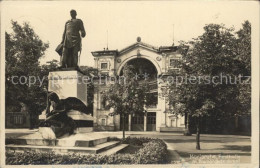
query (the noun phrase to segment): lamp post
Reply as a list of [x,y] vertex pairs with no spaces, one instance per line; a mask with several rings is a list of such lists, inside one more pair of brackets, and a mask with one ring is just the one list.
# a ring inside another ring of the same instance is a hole
[[189,136],[193,135],[190,133],[189,124],[189,113],[186,113],[186,115],[187,119],[185,128],[184,133],[185,136]]

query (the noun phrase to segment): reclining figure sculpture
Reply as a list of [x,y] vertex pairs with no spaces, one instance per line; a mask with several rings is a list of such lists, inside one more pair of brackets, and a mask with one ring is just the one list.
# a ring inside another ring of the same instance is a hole
[[[40,123],[39,127],[47,127],[51,128],[54,133],[56,138],[58,138],[66,134],[70,134],[69,135],[73,134],[77,126],[73,119],[66,114],[70,111],[73,110],[85,113],[85,114],[89,114],[89,113],[86,106],[82,101],[78,99],[73,97],[69,97],[65,99],[59,99],[58,95],[54,92],[50,92],[48,95],[48,101],[46,113],[47,117],[46,120]],[[50,107],[52,107],[52,109],[50,112]],[[44,134],[44,131],[40,133]]]

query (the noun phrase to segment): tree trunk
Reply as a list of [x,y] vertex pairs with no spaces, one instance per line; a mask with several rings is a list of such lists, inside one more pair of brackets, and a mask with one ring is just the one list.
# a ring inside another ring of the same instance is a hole
[[125,140],[125,116],[124,113],[122,119],[123,117],[123,140]]
[[199,150],[200,150],[200,120],[198,117],[197,121],[197,125],[196,138],[196,149]]

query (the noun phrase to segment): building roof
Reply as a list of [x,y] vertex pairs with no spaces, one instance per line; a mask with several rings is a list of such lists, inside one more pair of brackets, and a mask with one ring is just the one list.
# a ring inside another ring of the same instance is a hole
[[159,47],[159,52],[174,52],[178,50],[178,46],[163,46]]
[[128,46],[125,48],[119,51],[119,55],[120,55],[127,52],[132,50],[133,49],[137,47],[142,47],[147,49],[151,51],[158,52],[159,50],[157,49],[159,48],[152,45],[139,41],[137,41],[137,42],[129,46]]
[[103,50],[99,51],[95,51],[91,52],[94,57],[103,56],[114,56],[118,55],[118,50]]
[[91,52],[94,57],[103,56],[116,56],[121,55],[127,52],[132,50],[137,47],[141,47],[146,49],[157,53],[174,52],[178,50],[180,48],[177,46],[166,46],[156,47],[152,45],[142,42],[140,37],[138,37],[136,42],[133,44],[126,47],[119,51],[117,50],[105,50]]

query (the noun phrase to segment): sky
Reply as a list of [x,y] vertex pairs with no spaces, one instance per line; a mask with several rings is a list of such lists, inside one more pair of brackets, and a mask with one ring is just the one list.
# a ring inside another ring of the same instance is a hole
[[50,46],[46,52],[44,57],[40,60],[42,64],[53,59],[60,59],[59,55],[54,50],[61,41],[66,21],[70,19],[70,10],[74,8],[77,12],[77,17],[83,21],[86,32],[86,36],[82,41],[82,51],[80,59],[80,65],[94,66],[94,58],[90,52],[104,49],[108,43],[108,48],[112,50],[116,49],[120,50],[136,42],[136,37],[141,37],[142,41],[157,47],[162,46],[167,46],[172,45],[174,37],[175,45],[178,45],[178,41],[182,40],[187,41],[197,37],[203,33],[203,28],[206,24],[215,23],[219,24],[222,23],[229,27],[233,26],[236,31],[240,29],[244,21],[249,20],[252,24],[252,28],[256,24],[255,20],[255,16],[259,14],[257,10],[259,5],[257,2],[215,1],[212,2],[206,1],[129,1],[125,2],[121,1],[42,1],[36,2],[32,1],[28,2],[24,1],[20,2],[7,1],[2,3],[2,30],[11,32],[11,20],[18,21],[18,23],[29,22],[32,27],[39,36],[44,42],[49,42]]

